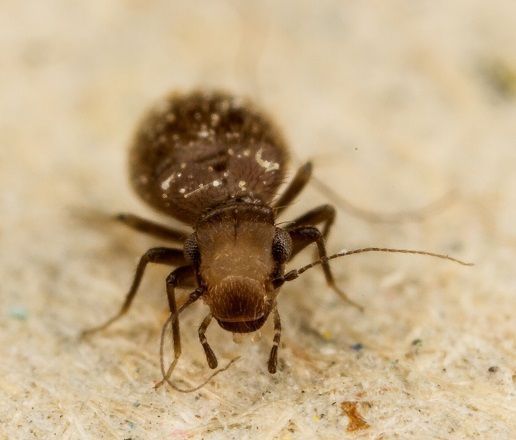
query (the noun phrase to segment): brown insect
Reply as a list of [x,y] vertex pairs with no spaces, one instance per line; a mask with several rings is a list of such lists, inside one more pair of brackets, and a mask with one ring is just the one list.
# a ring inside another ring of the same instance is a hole
[[[278,348],[281,334],[281,324],[276,299],[281,285],[296,278],[312,266],[321,265],[327,284],[345,301],[357,307],[335,283],[329,263],[330,259],[352,254],[371,251],[413,253],[435,256],[467,264],[444,255],[403,249],[365,248],[327,256],[325,242],[335,218],[335,209],[326,203],[279,227],[275,221],[308,183],[313,169],[310,161],[301,167],[283,193],[277,198],[278,187],[285,181],[288,152],[284,140],[272,122],[248,102],[224,93],[196,92],[167,98],[148,113],[138,129],[130,153],[130,179],[134,190],[152,207],[177,219],[192,227],[193,232],[185,232],[155,223],[130,214],[120,214],[117,219],[134,229],[170,241],[183,244],[183,248],[160,247],[149,249],[140,259],[132,285],[119,312],[102,325],[84,332],[88,334],[105,328],[125,314],[133,301],[147,264],[154,263],[177,266],[165,280],[170,316],[163,328],[161,347],[161,366],[163,379],[158,386],[166,381],[178,389],[169,379],[181,354],[179,316],[182,311],[201,298],[210,310],[197,331],[210,368],[217,368],[217,359],[206,338],[205,333],[213,317],[223,329],[236,333],[253,332],[261,328],[272,313],[274,323],[274,339],[268,362],[268,372],[276,373]],[[320,259],[299,269],[285,272],[285,265],[304,248],[315,243]],[[174,347],[174,360],[166,371],[163,364],[163,340],[168,324],[171,324]],[[194,288],[185,303],[178,308],[174,289],[178,288]]]

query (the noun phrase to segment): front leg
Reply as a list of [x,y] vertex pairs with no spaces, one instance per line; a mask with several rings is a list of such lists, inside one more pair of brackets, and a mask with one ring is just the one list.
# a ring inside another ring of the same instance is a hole
[[327,284],[331,288],[346,302],[362,311],[363,311],[363,307],[354,302],[336,285],[327,257],[323,234],[315,227],[311,226],[302,226],[288,231],[292,240],[293,248],[292,257],[310,244],[315,242],[317,246],[319,257],[322,261],[321,266],[323,270]]
[[281,336],[281,323],[280,316],[276,305],[274,311],[274,332],[273,345],[270,354],[268,364],[268,371],[272,374],[276,373],[277,365],[277,359],[278,347],[280,342]]
[[205,334],[208,327],[212,320],[212,315],[210,312],[204,319],[200,326],[198,330],[198,334],[200,342],[204,350],[205,354],[208,364],[211,369],[215,369],[217,367],[218,363],[216,356],[210,346],[208,342]]
[[[193,291],[189,296],[186,302],[178,309],[175,296],[175,288],[182,284],[193,275],[194,271],[192,266],[183,266],[176,269],[167,277],[166,284],[167,297],[170,311],[170,316],[162,330],[160,348],[160,362],[163,378],[154,388],[159,388],[165,381],[174,386],[169,380],[181,355],[181,346],[179,322],[178,317],[182,311],[197,300],[202,294],[204,290],[200,287]],[[164,367],[164,340],[165,332],[168,322],[171,322],[174,354],[174,359],[166,371]]]

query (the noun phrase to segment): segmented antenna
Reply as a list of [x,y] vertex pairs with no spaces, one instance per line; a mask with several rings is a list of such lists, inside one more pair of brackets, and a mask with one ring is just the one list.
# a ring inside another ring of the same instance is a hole
[[288,272],[280,278],[274,280],[275,286],[279,287],[281,285],[286,281],[290,281],[296,279],[303,273],[309,269],[330,260],[342,257],[361,253],[370,252],[399,253],[423,255],[447,260],[466,266],[473,266],[473,263],[466,262],[447,255],[425,251],[406,249],[383,248],[377,247],[366,247],[347,251],[345,250],[312,262],[298,269],[295,269]]
[[230,368],[233,363],[234,363],[241,358],[239,356],[229,361],[225,367],[221,368],[214,372],[205,380],[198,385],[190,388],[181,388],[170,380],[170,377],[176,365],[176,359],[171,363],[167,370],[165,370],[164,357],[164,348],[165,336],[168,325],[172,325],[174,316],[177,320],[177,315],[170,314],[170,315],[162,327],[160,343],[160,366],[163,378],[154,387],[156,390],[166,382],[170,387],[179,392],[184,393],[189,393],[194,392],[202,388],[211,381],[214,377]]
[[311,176],[311,184],[337,205],[352,215],[356,217],[372,223],[385,223],[390,224],[410,221],[419,222],[424,220],[434,214],[440,212],[452,204],[456,199],[457,194],[455,190],[450,191],[440,198],[419,209],[408,210],[389,213],[381,213],[366,209],[355,205],[346,199],[321,180],[315,176]]

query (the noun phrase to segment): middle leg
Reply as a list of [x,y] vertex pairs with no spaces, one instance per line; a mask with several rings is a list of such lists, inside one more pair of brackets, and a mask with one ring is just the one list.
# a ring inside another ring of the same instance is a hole
[[181,249],[166,248],[162,247],[150,248],[141,258],[137,266],[133,281],[128,293],[123,304],[116,315],[109,319],[104,323],[96,327],[84,331],[80,334],[83,337],[102,330],[106,328],[119,319],[128,311],[137,292],[139,287],[146,267],[148,263],[153,263],[169,265],[185,264],[184,254]]
[[322,268],[324,273],[327,284],[346,302],[362,311],[363,311],[363,307],[351,300],[336,284],[327,258],[327,254],[323,234],[316,227],[310,226],[301,226],[299,227],[288,231],[292,240],[293,246],[292,258],[311,243],[316,243]]
[[335,220],[336,214],[336,209],[331,205],[325,204],[310,210],[292,221],[293,222],[288,223],[285,229],[289,231],[302,226],[314,226],[323,222],[323,229],[322,234],[324,239],[327,239],[331,228]]
[[[312,209],[294,220],[290,223],[285,228],[290,234],[293,244],[291,259],[309,245],[315,242],[317,246],[319,258],[324,259],[327,255],[325,243],[336,216],[335,208],[328,203]],[[363,307],[352,301],[336,284],[328,261],[324,261],[321,265],[328,285],[346,302],[363,311]],[[323,229],[322,233],[314,226],[323,222]]]
[[[335,219],[336,212],[333,206],[326,204],[310,210],[286,225],[285,229],[289,232],[302,227],[314,227],[318,224],[323,223],[323,228],[322,237],[326,241]],[[317,240],[319,234],[309,231],[305,233],[295,233],[296,240],[293,240],[293,249],[291,259],[307,246]]]

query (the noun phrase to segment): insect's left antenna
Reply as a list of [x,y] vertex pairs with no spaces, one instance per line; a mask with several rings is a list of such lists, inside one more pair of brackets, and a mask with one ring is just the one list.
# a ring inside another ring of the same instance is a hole
[[[162,386],[165,382],[176,391],[183,393],[189,393],[194,392],[202,388],[211,381],[214,377],[230,368],[233,363],[240,359],[240,357],[236,357],[229,361],[225,367],[221,368],[214,372],[205,380],[198,385],[190,388],[181,388],[170,380],[170,376],[173,368],[165,369],[164,358],[164,346],[166,330],[169,324],[171,324],[175,316],[171,314],[164,324],[162,328],[160,343],[160,365],[163,378],[161,381],[156,384],[154,388],[156,389]],[[170,365],[175,365],[174,363]]]
[[274,279],[275,288],[281,286],[284,282],[293,280],[299,277],[303,273],[309,269],[330,260],[351,255],[362,253],[371,252],[398,253],[422,255],[448,260],[465,266],[472,266],[475,264],[446,255],[432,252],[408,249],[383,248],[379,247],[368,247],[352,250],[345,250],[312,262],[298,269],[292,270],[286,273],[281,277]]

